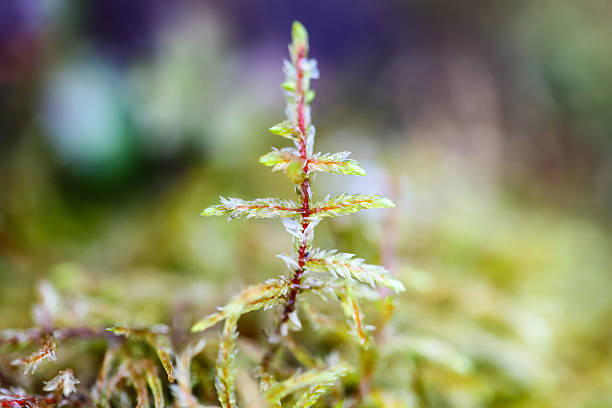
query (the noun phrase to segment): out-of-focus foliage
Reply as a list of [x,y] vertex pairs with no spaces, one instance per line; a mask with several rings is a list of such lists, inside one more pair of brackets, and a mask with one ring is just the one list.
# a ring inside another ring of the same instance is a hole
[[[111,403],[130,406],[145,383],[150,404],[154,401],[144,372],[155,373],[167,390],[167,378],[154,350],[146,341],[127,341],[101,329],[116,324],[137,329],[163,322],[171,328],[167,335],[176,351],[175,382],[205,405],[218,405],[211,375],[178,376],[187,356],[193,373],[213,373],[219,339],[206,336],[206,346],[194,355],[186,351],[200,340],[184,336],[191,324],[227,302],[244,287],[277,276],[283,269],[273,256],[292,249],[275,222],[245,223],[199,219],[202,203],[213,202],[220,192],[233,197],[288,196],[292,193],[253,159],[268,152],[276,139],[262,131],[278,121],[280,101],[274,90],[283,75],[277,67],[290,21],[299,17],[309,26],[313,53],[325,74],[317,86],[318,149],[334,152],[350,147],[369,174],[361,178],[316,174],[318,201],[331,192],[384,193],[398,205],[395,209],[337,218],[319,226],[316,246],[342,248],[388,268],[408,289],[395,298],[394,312],[385,326],[388,305],[360,302],[365,327],[386,327],[365,333],[377,342],[380,355],[372,377],[374,390],[363,404],[389,406],[515,407],[612,406],[610,235],[612,70],[610,4],[597,0],[462,2],[417,1],[344,2],[312,1],[308,5],[204,2],[98,2],[7,0],[0,5],[0,325],[0,401],[45,394],[43,381],[51,381],[60,370],[73,368],[78,394],[97,389],[102,402],[110,381],[121,386]],[[355,335],[352,321],[332,298],[326,303],[313,296],[311,309],[299,316],[303,328],[290,354],[304,367],[326,367],[325,356]],[[237,397],[251,407],[266,406],[249,374],[262,358],[263,329],[274,327],[266,314],[257,310],[239,322]],[[21,329],[46,324],[59,328],[55,362],[44,360],[30,378],[23,375],[24,366],[10,363],[33,355],[44,343],[25,345],[40,333]],[[64,328],[88,325],[99,330],[83,341],[72,339]],[[356,392],[360,367],[341,381]],[[306,401],[327,385],[298,391]],[[324,406],[336,390],[331,385],[317,404]],[[138,388],[126,385],[128,371],[137,374]],[[187,394],[181,393],[179,406],[195,407]],[[114,346],[104,358],[105,340]],[[104,378],[96,378],[104,360]],[[291,129],[277,130],[291,138]],[[341,349],[343,358],[355,351]],[[133,361],[120,368],[118,360]]]

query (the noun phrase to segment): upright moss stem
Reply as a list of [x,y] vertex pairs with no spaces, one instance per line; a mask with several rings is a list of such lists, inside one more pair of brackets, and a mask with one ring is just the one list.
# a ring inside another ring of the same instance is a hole
[[[302,278],[305,272],[305,266],[308,254],[307,251],[306,231],[310,224],[311,206],[311,192],[310,181],[308,175],[308,166],[309,160],[307,146],[307,133],[305,115],[305,99],[306,97],[303,85],[304,70],[303,69],[303,63],[306,51],[305,46],[301,45],[299,48],[294,62],[296,69],[297,82],[296,87],[296,109],[299,134],[299,150],[300,156],[304,164],[302,169],[303,175],[303,180],[300,184],[299,190],[301,205],[301,226],[303,239],[298,248],[298,269],[295,270],[291,280],[291,288],[284,306],[280,321],[275,331],[277,336],[283,335],[283,327],[287,324],[291,314],[296,310],[297,296],[301,288]],[[278,343],[275,343],[264,356],[262,363],[262,368],[263,372],[268,372],[270,362],[278,348]]]

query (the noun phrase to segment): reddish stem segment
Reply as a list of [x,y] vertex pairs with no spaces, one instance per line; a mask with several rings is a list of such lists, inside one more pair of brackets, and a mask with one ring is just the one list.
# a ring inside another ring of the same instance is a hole
[[[307,139],[305,119],[305,93],[303,87],[303,80],[304,74],[302,66],[302,62],[304,59],[305,50],[303,46],[298,50],[296,61],[297,84],[296,89],[298,126],[300,134],[299,143],[299,147],[300,155],[304,162],[303,172],[305,177],[300,186],[300,190],[302,209],[301,213],[302,221],[302,236],[305,236],[305,232],[309,225],[309,221],[308,217],[311,215],[310,202],[310,182],[307,176],[308,170]],[[292,286],[283,313],[281,324],[285,324],[289,318],[289,314],[295,310],[295,305],[298,292],[299,292],[307,256],[306,249],[307,243],[303,240],[298,249],[298,268],[295,272],[292,279]]]
[[53,398],[47,398],[31,396],[26,396],[12,395],[10,399],[1,401],[1,407],[29,407],[38,406],[38,402],[43,402],[46,404],[55,404],[57,401]]
[[[297,108],[297,118],[299,133],[299,150],[300,156],[304,163],[303,171],[304,175],[304,179],[300,185],[301,211],[302,236],[305,237],[305,232],[310,224],[309,217],[311,215],[310,198],[310,182],[308,178],[308,167],[309,159],[307,151],[307,139],[305,115],[305,93],[303,87],[303,79],[304,75],[302,63],[305,57],[305,49],[302,45],[298,51],[295,63],[297,78],[296,90]],[[298,268],[294,273],[291,280],[291,289],[288,295],[277,331],[279,334],[283,325],[288,323],[290,314],[296,309],[297,296],[301,288],[302,279],[305,269],[307,255],[307,243],[304,239],[301,243],[298,249]],[[268,371],[269,364],[278,347],[276,345],[264,355],[262,362],[262,367],[264,372]]]

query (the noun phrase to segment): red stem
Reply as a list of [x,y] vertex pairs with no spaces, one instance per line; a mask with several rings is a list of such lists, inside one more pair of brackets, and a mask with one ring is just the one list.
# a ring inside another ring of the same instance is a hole
[[[307,140],[305,117],[305,95],[303,87],[303,78],[304,74],[302,66],[302,62],[304,58],[305,49],[302,45],[298,51],[295,63],[297,74],[297,83],[296,90],[298,126],[300,134],[299,141],[299,147],[300,155],[304,163],[303,172],[305,177],[300,186],[300,190],[302,209],[301,215],[302,223],[302,235],[304,236],[309,224],[308,218],[311,214],[310,201],[310,182],[307,176],[308,171]],[[289,314],[295,310],[295,306],[297,295],[300,289],[302,277],[305,271],[304,267],[307,255],[306,251],[307,243],[303,240],[298,249],[298,268],[295,272],[292,278],[292,286],[283,313],[281,324],[285,324],[289,318]]]
[[[305,119],[305,95],[302,82],[304,75],[302,65],[305,55],[305,49],[302,45],[298,51],[295,63],[297,76],[296,96],[297,100],[297,117],[299,132],[299,150],[300,156],[304,163],[303,171],[304,175],[304,179],[300,184],[301,211],[302,236],[305,236],[305,232],[310,223],[308,218],[311,214],[310,199],[310,182],[308,178],[308,166],[307,139]],[[289,319],[290,314],[295,310],[296,306],[297,296],[301,288],[302,277],[304,273],[307,255],[307,242],[304,240],[300,245],[298,249],[298,264],[299,268],[295,271],[291,281],[291,290],[286,301],[277,331],[278,334],[281,328]],[[267,372],[269,364],[273,356],[277,349],[277,345],[266,353],[262,361],[263,372]]]
[[53,404],[56,402],[55,398],[46,398],[31,396],[24,396],[12,395],[10,400],[1,401],[1,406],[5,407],[26,406],[24,407],[34,406],[31,404],[36,404],[39,402],[43,402],[47,404]]

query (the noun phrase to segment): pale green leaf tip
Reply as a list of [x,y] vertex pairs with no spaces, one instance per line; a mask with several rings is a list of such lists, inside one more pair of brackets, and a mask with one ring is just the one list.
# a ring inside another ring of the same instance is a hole
[[204,322],[200,321],[201,322],[198,322],[191,327],[191,332],[200,332],[204,330],[205,330],[206,326]]
[[298,21],[294,21],[292,28],[292,41],[294,45],[303,45],[308,47],[308,34],[304,26]]
[[366,175],[366,171],[361,167],[359,165],[355,165],[352,169],[353,171],[352,175],[364,176]]
[[203,216],[210,216],[219,215],[219,212],[216,206],[212,206],[208,207],[203,210],[202,211],[200,215]]
[[393,289],[396,293],[400,293],[406,291],[406,288],[402,282],[398,280],[395,280],[394,284],[393,282],[393,287],[390,289]]
[[281,87],[286,90],[290,92],[295,92],[296,88],[296,83],[294,82],[286,81],[281,83]]
[[117,335],[123,334],[125,330],[121,327],[113,326],[105,329],[105,330]]
[[258,162],[265,165],[273,165],[276,161],[275,162],[273,153],[275,152],[269,152],[259,157]]
[[293,138],[294,128],[293,130],[293,125],[287,120],[284,121],[269,128],[270,132],[276,135],[279,135],[284,137]]
[[316,93],[314,90],[310,90],[306,93],[306,96],[305,100],[307,104],[310,104],[314,99],[316,95]]
[[383,196],[378,196],[380,197],[379,204],[381,204],[383,208],[392,208],[396,207],[396,205],[392,200],[388,198]]
[[297,184],[303,182],[305,175],[303,171],[303,165],[302,161],[291,161],[287,167],[286,172],[287,177],[293,182]]

